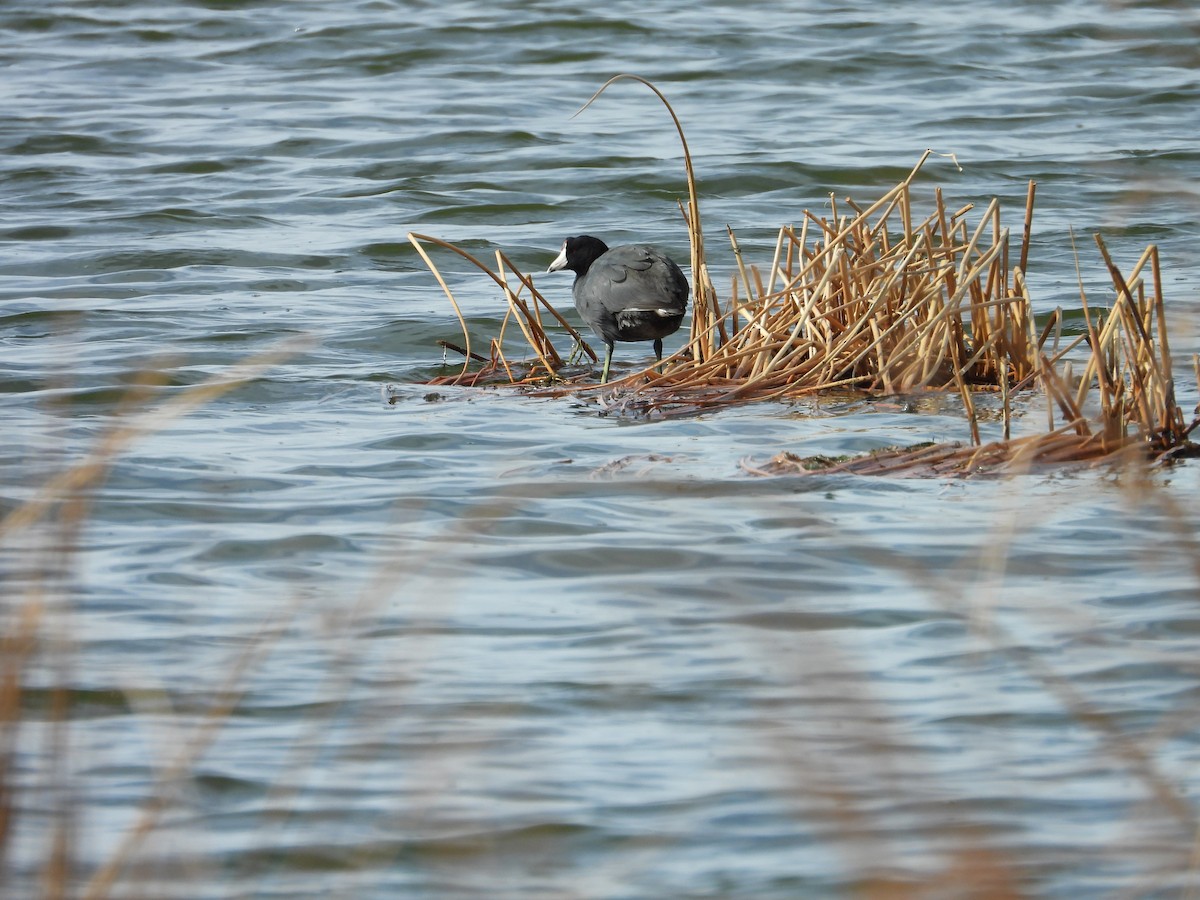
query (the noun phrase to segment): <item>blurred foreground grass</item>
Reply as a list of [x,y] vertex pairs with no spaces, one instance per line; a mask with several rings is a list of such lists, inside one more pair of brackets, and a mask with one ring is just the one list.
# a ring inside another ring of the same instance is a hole
[[[142,437],[255,377],[288,351],[276,351],[156,406],[139,387],[88,457],[67,466],[0,521],[0,552],[20,566],[6,566],[0,667],[0,884],[21,885],[21,894],[56,898],[153,896],[168,882],[174,895],[244,896],[248,892],[270,894],[280,868],[344,873],[348,885],[368,883],[377,868],[403,864],[389,848],[340,846],[331,831],[328,848],[297,850],[294,856],[253,855],[232,871],[222,858],[155,840],[168,821],[176,842],[189,810],[203,819],[203,793],[193,790],[222,731],[234,722],[249,684],[297,634],[290,629],[296,598],[279,597],[276,611],[231,652],[222,671],[201,673],[186,706],[157,705],[120,686],[107,696],[79,689],[81,657],[74,613],[87,591],[77,569],[91,506],[116,460]],[[761,736],[797,822],[816,820],[844,851],[853,896],[872,898],[1027,898],[1042,896],[1040,886],[1000,826],[976,820],[963,828],[960,816],[926,799],[939,793],[935,766],[914,782],[912,753],[883,700],[865,678],[847,678],[842,700],[812,721],[764,725]],[[1005,658],[1096,743],[1096,766],[1117,769],[1134,782],[1142,799],[1130,809],[1129,840],[1104,847],[1105,861],[1139,873],[1135,896],[1196,896],[1198,819],[1191,792],[1163,762],[1164,747],[1195,731],[1200,715],[1183,690],[1176,710],[1146,729],[1122,702],[1075,683],[1054,650],[1036,647],[995,613],[1014,542],[1037,528],[1019,502],[1021,487],[1013,480],[1014,502],[956,567],[934,572],[887,545],[885,535],[846,535],[844,540],[873,543],[873,559],[924,592],[931,604],[965,618],[987,652]],[[178,719],[173,746],[151,763],[156,777],[139,793],[138,808],[110,855],[97,863],[81,844],[106,812],[90,805],[97,792],[89,780],[107,776],[79,764],[73,732],[100,704],[121,715],[163,714]],[[1190,569],[1200,590],[1200,544],[1193,515],[1159,471],[1134,456],[1114,468],[1132,517],[1149,518],[1161,527],[1130,538],[1130,553],[1144,556],[1148,570],[1159,564]],[[356,667],[355,639],[383,601],[396,591],[413,556],[401,554],[383,561],[341,616],[327,621],[324,696],[346,696]],[[445,871],[448,886],[458,866],[497,870],[544,867],[561,835],[528,834],[510,846],[497,838],[463,838],[421,864]],[[803,698],[829,672],[853,673],[860,664],[832,641],[806,642],[804,654],[784,646],[776,635],[761,646],[786,674],[786,689]],[[940,849],[914,867],[877,828],[877,815],[910,804],[923,842]],[[446,531],[447,546],[489,528],[523,503],[516,494],[481,504]],[[275,769],[315,772],[332,763],[317,756],[318,742],[262,747]],[[651,835],[603,861],[616,878],[668,850]],[[451,800],[457,778],[433,743],[425,750],[431,775],[429,806]],[[1148,645],[1131,664],[1159,665],[1200,676],[1200,662]],[[831,756],[823,743],[831,722],[858,751],[858,764]],[[337,714],[337,703],[309,715],[309,729],[319,732]],[[475,744],[479,762],[504,751],[502,742],[483,740]],[[31,846],[42,861],[35,872],[25,868]],[[556,896],[588,896],[564,883]],[[273,799],[288,808],[287,786]]]

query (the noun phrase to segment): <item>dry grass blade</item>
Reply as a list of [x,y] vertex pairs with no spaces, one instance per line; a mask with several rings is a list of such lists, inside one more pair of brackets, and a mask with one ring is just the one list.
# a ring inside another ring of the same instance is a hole
[[[492,268],[471,254],[446,241],[411,231],[407,237],[431,271],[451,303],[465,338],[465,346],[460,351],[464,357],[463,369],[455,376],[436,379],[430,383],[476,385],[498,381],[512,383],[540,383],[547,379],[555,380],[564,363],[544,329],[539,310],[544,308],[574,339],[594,362],[597,357],[578,332],[535,288],[530,277],[520,271],[502,251],[496,251],[496,269]],[[480,370],[470,371],[471,361],[482,358],[472,350],[468,325],[448,283],[424,247],[425,242],[451,251],[469,262],[492,279],[503,291],[509,314],[516,322],[529,348],[537,355],[540,365],[515,376],[505,361],[502,338],[492,340],[493,354]],[[520,285],[515,288],[508,282],[510,274]],[[525,300],[520,294],[528,290],[530,300]]]
[[703,235],[693,162],[681,122],[665,95],[651,82],[637,75],[619,74],[606,81],[573,116],[577,116],[594,103],[612,84],[622,80],[632,80],[649,88],[665,106],[677,130],[683,155],[688,191],[688,201],[684,213],[688,228],[693,295],[693,318],[689,345],[693,358],[700,360],[706,359],[716,347],[715,335],[720,326],[714,327],[722,318],[716,293],[708,279]]
[[299,338],[251,358],[202,383],[186,389],[173,399],[159,406],[137,414],[113,427],[87,459],[49,480],[34,498],[17,507],[0,520],[0,542],[37,522],[53,504],[95,485],[105,476],[114,458],[137,439],[239,387],[311,344],[309,338]]
[[154,786],[134,823],[124,834],[115,852],[91,876],[81,894],[84,900],[98,900],[112,896],[112,889],[140,846],[156,830],[174,794],[169,788],[191,772],[228,722],[243,695],[249,671],[265,657],[283,631],[284,621],[265,628],[264,633],[251,638],[230,669],[213,702],[187,741],[182,744],[174,759],[160,770]]
[[[183,389],[164,402],[151,406],[152,390],[163,382],[153,369],[142,375],[122,400],[109,428],[99,437],[86,457],[41,485],[34,496],[0,519],[0,541],[35,559],[27,563],[31,574],[23,596],[8,606],[0,658],[0,872],[7,872],[3,853],[9,849],[16,825],[14,773],[18,771],[14,759],[18,734],[29,717],[30,671],[48,660],[55,675],[49,688],[31,690],[34,695],[44,693],[48,700],[45,755],[48,781],[38,802],[41,811],[52,817],[50,846],[39,884],[44,896],[70,896],[77,877],[75,853],[78,799],[72,785],[69,736],[72,719],[72,639],[58,626],[61,616],[70,610],[69,581],[93,497],[119,457],[133,442],[165,427],[178,418],[259,377],[262,373],[311,344],[308,338],[292,339],[226,370],[205,382]],[[120,853],[96,874],[93,884],[98,890],[85,890],[85,896],[107,896],[123,864]],[[185,757],[170,771],[177,780],[211,737],[188,743]],[[51,529],[43,546],[26,546],[38,526]],[[155,813],[136,829],[139,838],[148,834],[159,817]],[[165,791],[154,802],[163,802]]]

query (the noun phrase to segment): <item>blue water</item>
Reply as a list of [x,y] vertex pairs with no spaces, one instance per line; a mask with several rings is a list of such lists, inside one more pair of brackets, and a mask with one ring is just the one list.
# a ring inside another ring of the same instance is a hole
[[[1111,302],[1111,285],[1090,238],[1099,229],[1122,266],[1159,245],[1181,406],[1192,413],[1200,270],[1200,14],[1187,3],[794,4],[782,10],[717,4],[535,2],[511,9],[480,3],[15,2],[0,8],[0,410],[0,528],[5,635],[33,621],[41,643],[3,651],[27,688],[17,727],[0,718],[14,792],[1,866],[8,896],[41,895],[57,829],[67,828],[73,895],[172,897],[1180,897],[1200,889],[1194,860],[1198,766],[1197,467],[1189,462],[1149,474],[1073,469],[991,481],[751,477],[744,468],[782,451],[833,455],[970,435],[954,397],[817,397],[656,422],[601,416],[592,402],[420,384],[448,371],[436,341],[461,339],[455,314],[405,236],[418,230],[541,273],[568,233],[655,242],[686,260],[687,236],[676,203],[686,192],[678,139],[660,103],[640,84],[618,82],[581,116],[571,116],[611,75],[628,71],[655,81],[680,115],[695,159],[715,285],[724,296],[735,267],[723,230],[732,225],[749,262],[769,266],[777,229],[848,195],[865,206],[904,177],[927,147],[939,153],[916,181],[919,197],[940,186],[951,209],[1000,197],[1007,226],[1019,232],[1028,180],[1038,181],[1029,282],[1039,312]],[[498,331],[504,299],[467,265],[439,257],[479,341]],[[227,393],[168,419],[185,390],[282,346],[287,354]],[[107,469],[78,484],[81,508],[45,486],[115,437],[123,442]],[[569,278],[536,275],[540,289],[570,315]],[[1021,431],[1044,428],[1044,400],[1019,401]],[[620,345],[617,371],[646,365],[647,346]],[[56,685],[66,687],[67,728],[56,728]],[[17,518],[44,497],[54,501],[34,523]]]

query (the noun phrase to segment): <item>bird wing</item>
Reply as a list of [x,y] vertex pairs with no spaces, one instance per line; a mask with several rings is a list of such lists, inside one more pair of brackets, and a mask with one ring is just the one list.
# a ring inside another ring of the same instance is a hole
[[589,268],[587,288],[592,295],[589,299],[602,305],[613,313],[640,310],[682,315],[686,311],[689,288],[687,281],[678,268],[654,248],[644,245],[627,245],[619,248],[620,253],[606,253]]

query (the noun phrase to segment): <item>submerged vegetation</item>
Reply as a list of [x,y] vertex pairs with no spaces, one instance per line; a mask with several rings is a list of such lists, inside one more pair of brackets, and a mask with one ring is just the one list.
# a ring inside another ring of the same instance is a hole
[[[752,401],[793,398],[837,389],[889,395],[948,390],[961,397],[971,443],[893,450],[825,468],[872,475],[900,471],[958,475],[1040,463],[1103,460],[1133,452],[1163,460],[1192,452],[1189,436],[1200,420],[1187,421],[1176,403],[1158,252],[1152,244],[1127,274],[1119,271],[1099,234],[1094,239],[1113,284],[1113,298],[1104,309],[1093,309],[1081,287],[1084,333],[1063,345],[1059,310],[1037,322],[1026,279],[1036,184],[1029,185],[1019,241],[1003,223],[997,199],[978,215],[971,204],[954,210],[936,188],[930,210],[918,210],[912,184],[931,153],[927,151],[905,179],[868,206],[833,199],[825,216],[807,212],[801,225],[780,227],[770,265],[747,264],[732,228],[727,232],[738,267],[723,301],[710,278],[691,159],[680,122],[659,90],[636,76],[616,76],[645,83],[667,105],[682,141],[690,198],[682,208],[691,243],[692,325],[686,344],[665,360],[664,371],[639,370],[600,388],[590,370],[568,366],[546,330],[560,325],[594,359],[595,353],[507,255],[497,249],[494,266],[431,236],[411,232],[409,238],[438,281],[460,318],[466,346],[442,343],[465,357],[461,370],[431,383],[474,386],[502,384],[542,393],[588,395],[608,413],[652,417],[688,415]],[[451,251],[475,265],[501,288],[509,308],[498,334],[488,340],[486,355],[476,351],[454,295],[427,250],[430,245]],[[1044,398],[1048,426],[1045,433],[1012,439],[1013,407],[1032,408],[1039,391]],[[1003,422],[1002,440],[983,443],[975,403],[980,394],[997,394]],[[746,467],[759,475],[813,471],[814,463],[783,452],[766,464]],[[521,347],[514,351],[506,341],[519,330]]]

